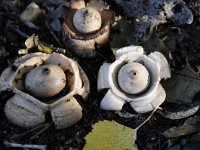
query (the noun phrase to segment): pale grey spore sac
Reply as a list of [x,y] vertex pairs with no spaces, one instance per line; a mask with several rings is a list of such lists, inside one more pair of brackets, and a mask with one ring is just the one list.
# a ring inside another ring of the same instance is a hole
[[187,6],[184,1],[180,0],[131,0],[127,1],[121,0],[115,0],[118,5],[123,9],[124,13],[127,17],[133,18],[135,21],[135,31],[134,36],[138,39],[143,39],[147,37],[149,33],[149,31],[160,24],[166,23],[170,19],[174,24],[178,25],[185,24],[191,24],[193,21],[193,16],[192,12]]

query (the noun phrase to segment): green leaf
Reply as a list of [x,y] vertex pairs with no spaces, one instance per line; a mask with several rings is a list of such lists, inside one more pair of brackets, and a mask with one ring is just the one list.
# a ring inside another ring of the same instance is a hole
[[179,71],[172,71],[172,78],[169,79],[165,81],[162,81],[162,86],[163,84],[165,91],[166,89],[166,96],[167,94],[166,101],[168,102],[180,104],[193,102],[192,101],[192,100],[195,94],[199,91],[200,91],[200,75],[192,70],[188,64],[186,67]]
[[52,54],[53,53],[53,49],[52,49],[44,44],[44,43],[39,42],[38,45],[38,50],[42,51],[43,52],[48,54]]
[[93,125],[93,130],[85,137],[86,143],[85,148],[84,146],[83,150],[126,150],[136,150],[136,147],[135,149],[134,145],[136,138],[136,130],[130,128],[122,125],[114,121],[110,121],[104,120],[106,121],[100,121],[97,123]]
[[156,42],[159,48],[163,50],[166,49],[168,49],[163,41],[157,36],[156,37]]
[[134,41],[133,32],[134,34],[134,27],[133,23],[130,22],[126,20],[122,19],[121,18],[118,22],[117,20],[113,26],[113,30],[115,31],[111,36],[111,43],[110,41],[111,48],[114,54],[116,53],[116,50],[122,47],[129,46],[129,45],[133,45]]

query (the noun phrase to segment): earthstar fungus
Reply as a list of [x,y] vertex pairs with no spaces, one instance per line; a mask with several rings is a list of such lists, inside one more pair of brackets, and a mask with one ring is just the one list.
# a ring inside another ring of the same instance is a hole
[[129,46],[117,50],[116,54],[116,58],[115,62],[111,63],[104,63],[99,70],[97,86],[98,90],[105,89],[109,89],[107,93],[104,97],[101,102],[101,108],[107,110],[121,110],[124,103],[129,102],[132,107],[136,112],[141,113],[145,113],[150,111],[162,104],[166,97],[166,94],[161,84],[159,83],[162,78],[166,79],[171,77],[170,67],[166,59],[162,53],[158,52],[153,52],[146,56],[142,47],[140,46]]
[[19,58],[15,60],[12,67],[8,67],[0,76],[0,91],[8,90],[12,90],[15,95],[8,100],[5,106],[5,114],[8,119],[15,124],[25,128],[34,127],[41,124],[45,122],[45,116],[47,112],[50,112],[53,121],[56,129],[62,129],[71,126],[79,121],[82,117],[82,108],[73,95],[80,95],[84,100],[88,96],[90,87],[88,79],[84,72],[81,68],[76,62],[69,58],[61,54],[54,53],[52,54],[47,54],[38,52],[36,53],[28,54]]
[[72,0],[71,2],[71,6],[69,9],[64,22],[63,25],[63,39],[67,47],[75,53],[80,56],[91,56],[95,55],[95,45],[102,45],[108,42],[110,33],[110,26],[114,21],[114,15],[113,11],[110,10],[108,5],[104,2],[96,0],[91,1],[87,3],[83,0]]

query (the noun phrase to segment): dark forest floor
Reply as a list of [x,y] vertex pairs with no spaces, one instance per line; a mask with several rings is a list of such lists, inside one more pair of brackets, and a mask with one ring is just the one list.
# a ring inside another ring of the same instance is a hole
[[[98,93],[96,89],[97,76],[99,68],[103,62],[108,60],[110,61],[114,60],[114,56],[109,45],[106,45],[101,48],[96,56],[91,58],[79,58],[69,52],[69,57],[71,57],[79,63],[88,76],[91,86],[91,94],[86,102],[80,102],[83,108],[83,113],[84,115],[80,122],[73,126],[64,130],[56,131],[53,126],[51,126],[41,133],[37,130],[15,138],[14,141],[19,143],[32,144],[47,145],[49,149],[57,150],[73,148],[74,149],[82,149],[85,143],[84,137],[91,131],[93,124],[100,120],[114,120],[121,124],[134,128],[140,124],[147,118],[149,114],[140,115],[135,113],[128,104],[124,106],[122,112],[134,114],[136,115],[127,119],[119,116],[117,112],[106,111],[99,108],[99,104],[105,93],[105,91]],[[45,22],[46,16],[42,16],[35,22],[40,29],[31,29],[24,25],[19,19],[20,14],[31,1],[5,1],[0,0],[0,73],[17,57],[19,49],[24,48],[24,42],[26,38],[14,31],[10,25],[13,25],[16,30],[16,26],[24,33],[28,35],[36,34],[39,35],[40,40],[53,45],[56,47],[64,47],[64,44],[56,41]],[[178,37],[176,32],[167,32],[165,34],[174,38],[182,38],[176,44],[174,48],[174,53],[177,57],[178,64],[176,69],[183,64],[187,55],[189,62],[196,72],[200,72],[200,0],[192,0],[186,2],[193,12],[194,20],[192,24],[179,26],[181,33]],[[193,134],[170,139],[165,137],[160,133],[171,127],[180,125],[185,119],[177,120],[171,120],[164,117],[156,112],[147,124],[140,128],[137,135],[137,139],[136,143],[141,150],[147,150],[166,149],[172,145],[177,145],[183,148],[186,144],[191,142],[190,140],[197,134]],[[4,115],[4,106],[8,96],[8,93],[0,93],[0,149],[6,149],[3,145],[2,141],[19,134],[29,131],[29,129],[25,129],[17,126],[9,122]],[[176,105],[164,102],[161,107],[165,109],[175,107]],[[168,28],[172,26],[169,22],[165,25],[159,26],[157,32],[164,27]],[[58,31],[54,34],[61,40],[61,35]],[[195,99],[200,101],[200,95],[195,97]],[[47,9],[41,5],[42,9]],[[111,2],[111,8],[114,7]]]

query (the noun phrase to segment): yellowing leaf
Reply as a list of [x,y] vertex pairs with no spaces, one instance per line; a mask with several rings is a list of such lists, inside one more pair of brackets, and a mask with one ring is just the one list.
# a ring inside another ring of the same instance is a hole
[[49,54],[53,53],[53,50],[51,48],[40,42],[38,44],[38,50],[39,50],[45,53]]
[[37,46],[38,41],[39,39],[38,40],[38,35],[32,34],[34,35],[32,35],[26,39],[25,44],[27,49],[29,49],[35,46]]
[[132,150],[136,149],[134,146],[136,138],[136,130],[130,128],[122,125],[114,121],[110,121],[104,120],[106,121],[100,121],[97,123],[93,125],[93,129],[91,133],[90,133],[85,137],[86,143],[85,148],[84,146],[83,150]]

